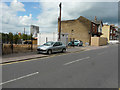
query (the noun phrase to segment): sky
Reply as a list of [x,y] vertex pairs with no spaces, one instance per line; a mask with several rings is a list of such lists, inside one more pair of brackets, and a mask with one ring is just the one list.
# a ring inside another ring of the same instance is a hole
[[[23,33],[24,32],[24,28],[26,29],[26,33],[29,34],[30,32],[30,25],[35,25],[40,27],[40,32],[57,32],[57,28],[58,22],[57,24],[59,13],[59,0],[58,1],[50,2],[41,0],[38,2],[39,1],[33,2],[28,2],[29,0],[26,2],[20,2],[20,0],[13,0],[10,2],[1,2],[0,5],[1,14],[0,15],[0,27],[2,27],[1,31],[6,33],[10,32],[15,33],[19,32]],[[94,0],[94,2],[78,2],[80,1],[74,2],[70,0],[68,1],[70,2],[62,2],[62,20],[67,20],[76,19],[81,16],[83,16],[88,19],[90,20],[94,20],[94,17],[97,16],[97,20],[101,20],[104,22],[102,23],[113,24],[118,25],[118,3],[116,2],[97,2]]]

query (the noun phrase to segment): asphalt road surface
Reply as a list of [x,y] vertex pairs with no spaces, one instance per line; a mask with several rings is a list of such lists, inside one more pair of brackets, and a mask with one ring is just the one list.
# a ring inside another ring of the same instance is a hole
[[118,46],[116,45],[112,45],[107,48],[99,49],[95,50],[85,51],[77,53],[72,53],[65,55],[58,56],[41,59],[34,60],[25,62],[22,62],[4,65],[2,66],[3,74],[2,72],[3,79],[2,83],[0,83],[0,85],[2,85],[3,88],[118,88]]

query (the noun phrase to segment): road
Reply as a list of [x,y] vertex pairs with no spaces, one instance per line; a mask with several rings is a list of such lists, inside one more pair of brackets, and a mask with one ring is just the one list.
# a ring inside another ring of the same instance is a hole
[[2,77],[3,75],[3,81],[4,82],[0,83],[1,86],[2,84],[3,88],[118,88],[118,47],[117,45],[113,45],[106,48],[100,49],[87,51],[72,53],[65,55],[58,56],[41,59],[34,60],[25,62],[22,62],[4,65],[2,66],[3,72]]

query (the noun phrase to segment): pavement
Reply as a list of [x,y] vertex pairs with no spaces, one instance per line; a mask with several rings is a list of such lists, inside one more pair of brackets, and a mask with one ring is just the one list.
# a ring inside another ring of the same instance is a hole
[[0,86],[1,84],[3,88],[118,88],[118,45],[113,45],[105,48],[90,50],[81,52],[71,53],[63,55],[56,56],[47,58],[38,58],[34,60],[21,62],[17,63],[6,64],[2,65],[2,83],[0,83]]
[[[20,53],[9,54],[7,55],[3,55],[1,61],[2,59],[1,64],[13,62],[23,61],[26,60],[40,58],[48,57],[51,55],[43,54],[37,54],[37,51],[32,52]],[[79,47],[70,47],[68,48],[66,53],[71,53],[78,52],[86,50],[91,50],[105,48],[109,46],[107,44],[106,46],[102,46],[96,47],[98,46],[93,46]],[[53,56],[58,55],[63,53],[58,53]]]

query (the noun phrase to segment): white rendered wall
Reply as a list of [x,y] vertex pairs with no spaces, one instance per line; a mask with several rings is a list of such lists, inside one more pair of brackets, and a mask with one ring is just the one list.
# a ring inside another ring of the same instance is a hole
[[38,40],[37,41],[37,45],[42,45],[42,44],[46,43],[46,39],[47,37],[47,41],[57,41],[58,39],[58,33],[54,33],[56,32],[52,33],[38,33],[37,36]]
[[119,42],[119,40],[110,40],[109,42],[110,44],[114,44]]

